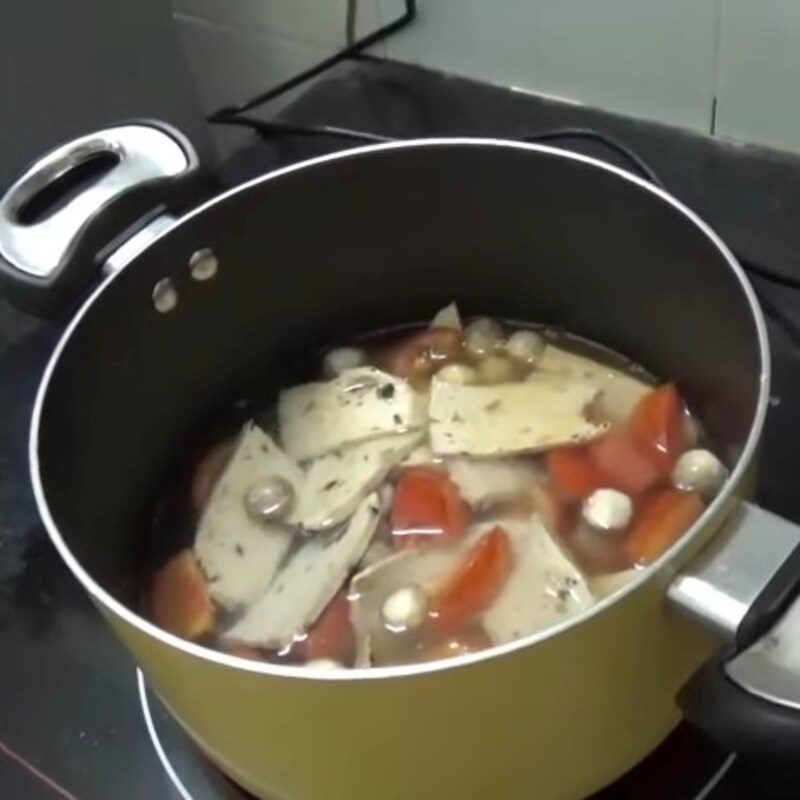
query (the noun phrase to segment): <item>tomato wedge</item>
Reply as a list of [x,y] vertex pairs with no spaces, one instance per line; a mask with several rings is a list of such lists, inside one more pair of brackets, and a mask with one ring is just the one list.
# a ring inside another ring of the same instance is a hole
[[646,564],[652,562],[687,530],[703,511],[703,502],[697,493],[680,491],[675,489],[668,488],[655,491],[644,498],[630,529],[622,545],[623,550],[630,562]]
[[352,664],[355,652],[355,637],[350,618],[350,607],[346,590],[341,590],[328,605],[307,633],[307,637],[297,644],[297,652],[305,661],[324,658],[331,659],[345,665]]
[[434,365],[441,365],[458,357],[463,352],[463,335],[460,330],[451,328],[429,328],[418,332],[401,342],[388,348],[378,355],[376,359],[377,366],[390,373],[407,380],[426,372]]
[[469,510],[461,498],[457,487],[447,475],[434,469],[420,467],[404,470],[395,489],[391,518],[392,530],[398,547],[415,546],[433,541],[442,537],[448,541],[462,537],[469,522]]
[[169,632],[188,639],[194,639],[213,630],[215,616],[213,604],[210,597],[200,568],[191,549],[186,549],[174,556],[156,572],[151,586],[150,601],[152,615],[157,624]]
[[652,486],[663,477],[662,472],[646,447],[630,434],[626,428],[619,428],[610,431],[602,437],[589,444],[588,448],[593,462],[602,476],[602,485],[619,490],[632,495],[640,494]]
[[570,448],[559,448],[548,451],[546,457],[548,470],[552,483],[561,496],[570,501],[582,500],[604,484],[602,473],[585,447],[574,447]]
[[443,585],[432,605],[433,617],[438,625],[450,629],[463,627],[478,613],[491,605],[505,583],[512,569],[512,554],[508,533],[500,526],[496,526],[481,537],[471,549],[462,563]]
[[674,384],[667,384],[653,390],[643,397],[634,410],[628,424],[631,435],[642,445],[664,474],[670,471],[686,444],[686,410]]

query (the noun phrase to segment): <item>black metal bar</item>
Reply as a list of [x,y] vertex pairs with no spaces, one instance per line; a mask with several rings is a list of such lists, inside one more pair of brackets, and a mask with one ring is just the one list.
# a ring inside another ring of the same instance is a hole
[[406,26],[415,19],[417,12],[417,0],[406,0],[404,13],[397,19],[349,45],[330,57],[273,88],[241,104],[222,108],[209,115],[208,120],[212,122],[231,122],[235,115],[249,110],[266,102],[307,81],[343,60],[357,55],[362,51]]
[[398,140],[393,137],[349,129],[336,126],[316,126],[312,128],[282,121],[265,120],[238,113],[219,121],[224,124],[249,128],[265,137],[278,134],[285,134],[303,136],[328,136],[372,143],[382,143]]

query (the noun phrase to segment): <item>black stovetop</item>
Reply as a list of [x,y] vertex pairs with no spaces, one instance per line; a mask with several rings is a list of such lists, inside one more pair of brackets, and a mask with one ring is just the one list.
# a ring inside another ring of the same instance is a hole
[[[0,301],[0,687],[0,796],[7,798],[151,799],[181,797],[162,760],[170,762],[195,800],[242,796],[204,763],[154,700],[151,723],[164,749],[158,754],[144,717],[135,664],[114,639],[50,544],[37,515],[28,481],[27,430],[36,385],[61,327],[24,316]],[[511,136],[557,123],[562,110],[510,92],[390,64],[362,62],[340,69],[337,75],[311,89],[282,117],[407,136],[473,130]],[[783,173],[772,171],[773,181],[751,182],[749,195],[728,192],[731,176],[756,167],[714,150],[695,137],[588,111],[594,127],[606,126],[645,152],[671,190],[694,205],[713,210],[712,221],[749,258],[784,272],[794,269],[781,233],[792,225],[766,226],[761,248],[756,228],[741,230],[734,222],[746,218],[743,201],[786,209],[775,197],[786,190],[783,174],[799,179],[798,161],[787,157]],[[774,367],[772,407],[765,435],[758,500],[768,508],[800,522],[800,497],[794,488],[800,460],[800,388],[800,351],[792,324],[800,325],[800,291],[755,278],[756,288],[768,302]],[[735,798],[749,800],[762,797],[749,769],[683,725],[658,751],[601,798]],[[307,155],[344,146],[342,139],[283,137],[266,143],[251,136],[240,142],[220,172],[229,184]],[[726,217],[723,203],[714,200],[714,186],[694,180],[710,162],[725,167],[713,170],[732,206]]]

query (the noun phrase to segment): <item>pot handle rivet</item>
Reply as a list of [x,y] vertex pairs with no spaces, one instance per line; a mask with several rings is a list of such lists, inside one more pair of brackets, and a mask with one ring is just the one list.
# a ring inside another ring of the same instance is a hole
[[203,248],[194,252],[189,260],[189,266],[191,277],[197,281],[206,281],[212,278],[216,275],[218,268],[218,260],[213,251],[209,248]]
[[179,297],[177,290],[170,278],[163,278],[156,283],[152,292],[152,298],[153,304],[156,310],[161,313],[167,313],[173,310],[177,306]]

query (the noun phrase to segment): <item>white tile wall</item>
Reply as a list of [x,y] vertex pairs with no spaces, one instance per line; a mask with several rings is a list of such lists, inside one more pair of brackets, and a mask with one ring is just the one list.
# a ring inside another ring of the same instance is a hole
[[[213,22],[231,29],[236,29],[252,33],[257,32],[327,46],[339,46],[343,43],[347,0],[173,0],[173,9],[180,14]],[[377,9],[374,0],[361,0],[358,5],[358,28],[362,31],[370,31],[377,27]]]
[[800,151],[800,99],[797,92],[800,87],[800,4],[795,0],[722,0],[719,73],[717,93],[718,99],[716,130],[717,134],[748,142],[753,142]]
[[[800,150],[800,106],[792,93],[800,81],[800,4],[795,0],[475,0],[418,0],[419,20],[377,50],[381,55],[446,71],[709,133],[716,101],[716,133],[746,141]],[[180,38],[207,110],[246,98],[299,71],[343,45],[346,0],[173,0]],[[368,32],[403,12],[403,0],[359,0],[358,34]]]
[[196,76],[200,101],[207,112],[248,99],[309,67],[335,50],[335,46],[325,45],[273,35],[254,29],[236,29],[197,17],[176,13],[175,17],[180,45],[187,59],[191,71]]
[[[347,0],[173,0],[174,16],[182,49],[197,82],[201,101],[206,112],[247,99],[306,69],[345,45],[345,24]],[[380,24],[377,0],[359,0],[355,34],[359,36],[377,29]]]
[[[419,21],[387,42],[388,56],[481,79],[559,96],[603,108],[701,130],[709,130],[713,95],[716,0],[491,0],[419,0]],[[397,0],[380,0],[383,9],[397,9]]]

